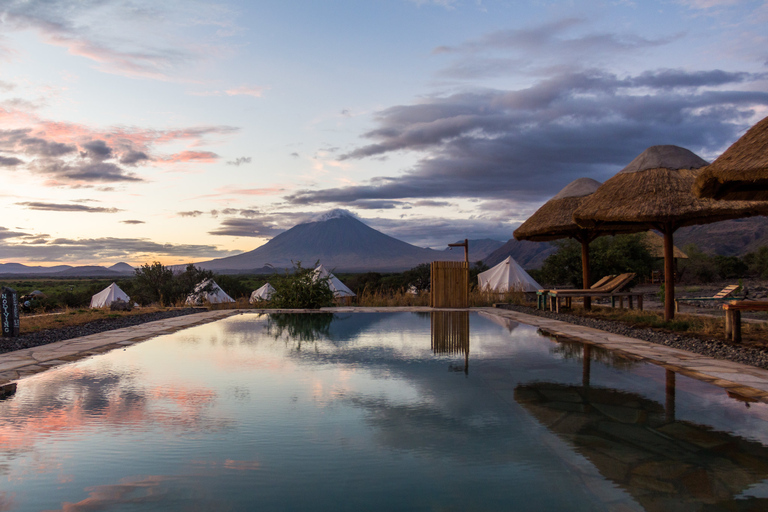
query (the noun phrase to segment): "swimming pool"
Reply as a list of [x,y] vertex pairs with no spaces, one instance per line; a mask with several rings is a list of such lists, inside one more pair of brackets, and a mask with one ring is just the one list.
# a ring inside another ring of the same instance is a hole
[[592,347],[586,351],[579,343],[560,343],[538,334],[535,328],[488,315],[460,313],[353,313],[345,314],[242,315],[173,333],[20,380],[16,394],[0,402],[0,510],[581,510],[760,509],[768,500],[768,408],[763,403],[747,403],[731,398],[722,389]]

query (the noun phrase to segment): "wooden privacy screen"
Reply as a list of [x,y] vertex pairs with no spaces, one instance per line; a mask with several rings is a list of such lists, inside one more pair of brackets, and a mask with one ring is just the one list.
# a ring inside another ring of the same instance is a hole
[[442,308],[464,308],[469,307],[469,262],[443,261],[436,261],[431,263],[431,280],[430,303],[431,307]]

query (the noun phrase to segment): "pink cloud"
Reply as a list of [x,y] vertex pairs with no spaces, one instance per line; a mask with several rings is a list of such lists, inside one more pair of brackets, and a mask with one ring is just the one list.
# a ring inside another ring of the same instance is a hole
[[263,87],[244,86],[240,86],[240,87],[229,89],[225,91],[227,95],[232,96],[242,95],[246,95],[254,97],[262,97],[267,88]]
[[176,163],[193,162],[212,163],[218,160],[220,156],[215,153],[206,151],[183,151],[179,153],[173,154],[168,157],[158,159],[159,161]]

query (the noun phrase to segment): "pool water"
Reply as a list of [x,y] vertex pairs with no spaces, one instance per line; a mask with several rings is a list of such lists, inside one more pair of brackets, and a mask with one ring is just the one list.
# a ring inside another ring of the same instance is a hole
[[15,394],[0,402],[0,511],[77,510],[281,510],[437,510],[441,511],[508,510],[768,510],[768,406],[730,398],[723,389],[578,343],[561,343],[537,333],[536,328],[477,313],[351,313],[347,314],[241,315],[167,335],[22,379]]

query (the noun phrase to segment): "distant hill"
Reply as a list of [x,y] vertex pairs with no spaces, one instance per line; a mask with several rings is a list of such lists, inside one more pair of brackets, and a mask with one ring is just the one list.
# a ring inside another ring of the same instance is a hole
[[135,268],[129,264],[122,262],[120,262],[108,267],[108,269],[116,272],[128,274],[135,274]]
[[463,260],[463,249],[447,252],[417,247],[382,233],[368,226],[345,210],[334,210],[313,221],[297,225],[278,235],[262,246],[248,252],[230,257],[195,263],[199,267],[220,272],[245,271],[262,267],[268,264],[280,270],[292,267],[292,261],[301,261],[304,267],[312,266],[318,259],[327,269],[339,272],[396,271],[407,270],[419,264],[439,260]]
[[61,265],[49,267],[35,266],[31,266],[15,263],[7,263],[5,264],[0,264],[0,275],[35,276],[66,277],[116,277],[114,278],[126,277],[134,274],[134,268],[125,263],[118,263],[108,268],[101,266],[77,266]]
[[[469,261],[472,263],[482,260],[483,261],[494,251],[504,245],[504,242],[491,239],[474,239],[472,240],[468,240],[469,248]],[[463,247],[456,247],[454,248],[446,248],[445,251],[453,250],[451,252],[459,251],[459,253],[463,255]],[[463,239],[453,243],[464,243]]]
[[17,263],[5,263],[0,265],[0,274],[22,274],[27,275],[55,273],[72,268],[70,265],[60,265],[51,267],[33,266],[29,266]]
[[689,244],[694,244],[705,253],[729,256],[739,256],[755,251],[761,247],[768,247],[768,217],[761,216],[742,219],[729,220],[706,225],[692,226],[679,229],[674,235],[674,242],[676,246],[684,250],[685,246]]
[[486,257],[484,261],[488,266],[493,267],[505,259],[510,255],[521,266],[526,269],[535,269],[540,267],[548,256],[556,251],[556,247],[547,242],[518,241],[513,238]]
[[113,270],[110,270],[102,266],[77,266],[79,267],[74,267],[58,272],[47,274],[58,277],[113,277],[117,278],[122,277],[126,277],[126,273],[117,272]]

